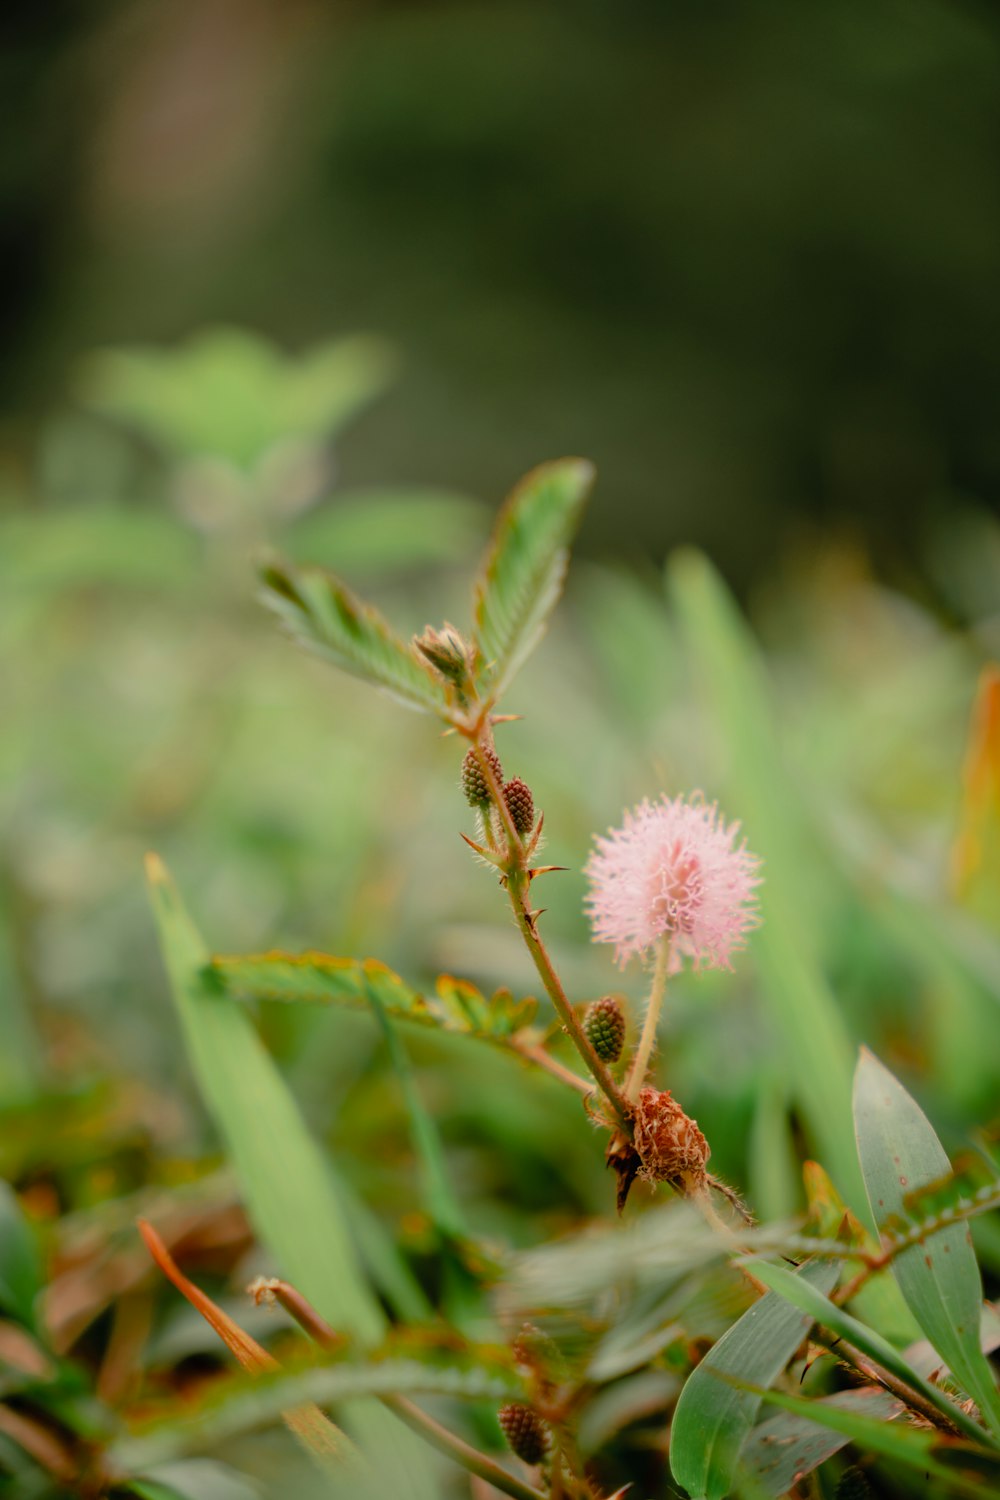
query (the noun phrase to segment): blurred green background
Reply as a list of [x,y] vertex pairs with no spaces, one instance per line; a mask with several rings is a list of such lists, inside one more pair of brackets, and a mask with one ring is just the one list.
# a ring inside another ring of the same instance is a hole
[[[457,789],[458,749],[431,725],[296,652],[256,603],[252,562],[264,545],[334,567],[409,632],[429,621],[468,621],[470,577],[503,493],[535,461],[573,451],[595,459],[600,476],[563,607],[507,706],[526,717],[499,734],[506,769],[532,784],[554,864],[546,931],[575,1000],[644,988],[587,941],[580,871],[591,839],[639,797],[702,787],[765,856],[767,923],[734,976],[682,976],[673,987],[662,1039],[671,1084],[713,1142],[713,1166],[767,1218],[802,1206],[800,1157],[818,1152],[850,1195],[849,1130],[825,1109],[823,1051],[869,1043],[924,1102],[950,1150],[963,1151],[996,1113],[1000,742],[968,739],[978,674],[1000,649],[997,421],[1000,392],[1000,15],[977,3],[324,5],[307,0],[169,0],[165,3],[14,10],[5,17],[2,272],[8,328],[0,358],[0,745],[3,1166],[41,1223],[114,1210],[127,1227],[136,1195],[198,1177],[216,1164],[172,1018],[141,880],[141,854],[154,847],[170,865],[211,946],[230,953],[279,945],[382,958],[421,985],[445,968],[483,984],[538,990],[491,879],[471,869],[457,829],[473,829]],[[445,1039],[412,1045],[474,1231],[526,1245],[610,1207],[599,1139],[555,1085]],[[431,1285],[405,1111],[378,1032],[365,1018],[265,1012],[261,1023],[310,1120]],[[976,1235],[995,1273],[1000,1243],[987,1224]]]
[[928,526],[951,506],[995,500],[1000,472],[996,419],[1000,390],[999,14],[977,0],[879,0],[799,6],[767,0],[328,5],[316,0],[147,0],[135,5],[8,7],[3,72],[7,127],[0,182],[7,333],[1,358],[11,448],[27,463],[37,418],[65,402],[73,360],[98,344],[175,340],[208,321],[245,324],[297,349],[337,332],[374,331],[397,345],[402,367],[393,399],[343,446],[344,471],[353,481],[435,483],[494,497],[530,465],[555,453],[586,452],[601,468],[604,500],[589,517],[584,545],[658,559],[678,539],[702,542],[741,586],[768,568],[791,534],[845,524],[876,544],[885,565],[910,573]]

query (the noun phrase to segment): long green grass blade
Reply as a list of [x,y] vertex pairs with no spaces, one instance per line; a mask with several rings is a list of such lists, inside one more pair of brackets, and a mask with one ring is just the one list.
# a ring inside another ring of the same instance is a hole
[[308,650],[346,672],[383,689],[406,706],[447,716],[448,704],[443,684],[394,633],[385,618],[371,605],[357,598],[337,576],[319,568],[298,568],[276,560],[262,568],[263,602],[277,614],[295,639]]
[[483,656],[482,693],[491,701],[499,697],[540,639],[561,592],[568,562],[568,549],[577,528],[595,476],[592,464],[579,458],[568,458],[541,465],[529,473],[511,493],[501,510],[474,589],[475,636]]
[[[760,1408],[760,1395],[734,1385],[726,1376],[766,1388],[778,1377],[807,1332],[813,1319],[793,1308],[779,1296],[771,1292],[755,1303],[715,1344],[688,1379],[682,1391],[671,1426],[670,1461],[674,1477],[698,1500],[724,1500],[731,1490],[741,1449]],[[805,1264],[796,1276],[824,1290],[833,1289],[840,1269],[836,1262],[816,1260]]]
[[[894,1256],[890,1268],[910,1309],[924,1333],[957,1380],[976,1401],[995,1438],[1000,1439],[1000,1399],[989,1363],[980,1346],[982,1284],[967,1224],[953,1224]],[[854,1106],[859,1154],[873,1217],[881,1235],[899,1236],[918,1225],[925,1216],[911,1207],[913,1193],[951,1177],[952,1166],[927,1117],[908,1093],[871,1052],[863,1048],[856,1072]]]
[[[358,1268],[350,1238],[327,1168],[284,1082],[244,1012],[206,982],[207,951],[162,863],[153,855],[147,860],[151,897],[168,974],[192,1065],[204,1100],[236,1170],[251,1220],[262,1242],[272,1250],[284,1277],[295,1285],[334,1328],[352,1334],[361,1346],[376,1344],[385,1330],[385,1317]],[[434,1472],[418,1443],[380,1407],[363,1404],[348,1413],[363,1448],[391,1461],[398,1494],[408,1500],[435,1500]]]
[[667,574],[671,595],[688,637],[691,653],[709,700],[719,741],[727,748],[727,777],[733,810],[742,817],[753,849],[762,856],[764,878],[760,899],[763,925],[753,939],[762,1002],[769,1009],[774,1035],[782,1050],[787,1084],[818,1152],[847,1201],[858,1211],[865,1201],[854,1145],[850,1113],[852,1049],[833,994],[823,974],[810,929],[815,920],[804,897],[802,871],[810,867],[808,845],[768,703],[769,688],[757,648],[725,585],[706,558],[691,551],[674,556]]

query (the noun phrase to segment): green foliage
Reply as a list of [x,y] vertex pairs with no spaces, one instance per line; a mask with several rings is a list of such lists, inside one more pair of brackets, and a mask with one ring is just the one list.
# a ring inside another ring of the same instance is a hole
[[445,713],[448,701],[440,678],[397,638],[376,608],[360,600],[333,574],[314,569],[298,569],[273,561],[262,570],[264,599],[304,647],[351,674],[382,687],[410,708]]
[[569,548],[595,477],[592,465],[584,460],[567,459],[535,468],[511,494],[498,516],[492,539],[476,582],[474,598],[475,635],[483,657],[481,691],[488,702],[497,700],[537,644],[561,592],[568,564]]
[[[890,1268],[908,1305],[926,1335],[956,1379],[976,1401],[994,1437],[1000,1442],[1000,1400],[992,1370],[980,1347],[982,1284],[967,1224],[954,1224],[938,1229],[934,1236],[894,1255]],[[952,1175],[949,1160],[924,1113],[888,1070],[869,1051],[863,1051],[856,1074],[854,1105],[859,1152],[872,1214],[880,1233],[897,1235],[915,1226],[909,1207],[914,1192]]]
[[33,1233],[26,1221],[12,1189],[6,1182],[0,1181],[0,1311],[15,1318],[29,1329],[37,1330],[36,1298],[43,1285],[42,1265]]
[[[204,970],[208,955],[163,867],[153,857],[149,867],[151,895],[175,1001],[201,1091],[238,1172],[249,1211],[263,1241],[272,1247],[283,1271],[337,1329],[353,1333],[363,1345],[378,1341],[386,1325],[377,1301],[359,1273],[355,1250],[323,1158],[306,1130],[292,1098],[244,1014],[205,987]],[[399,1494],[421,1500],[434,1494],[431,1471],[413,1440],[397,1432],[391,1419],[380,1408],[362,1405],[354,1419],[363,1439],[377,1448],[386,1441],[396,1444],[395,1480]]]
[[124,422],[180,458],[213,457],[222,459],[251,472],[281,439],[329,439],[386,386],[395,362],[385,344],[370,338],[346,339],[317,347],[297,358],[288,358],[262,339],[241,330],[222,328],[202,333],[170,353],[160,348],[111,349],[91,356],[79,373],[79,395],[91,409]]
[[[758,1300],[716,1343],[687,1380],[675,1409],[671,1432],[670,1463],[675,1478],[694,1496],[723,1500],[732,1487],[741,1448],[754,1422],[761,1402],[760,1392],[746,1389],[746,1384],[767,1389],[779,1376],[809,1330],[811,1320],[772,1292]],[[838,1266],[828,1261],[807,1262],[797,1273],[798,1278],[823,1291],[831,1291],[838,1278]],[[728,1382],[733,1378],[739,1379],[739,1387]]]
[[424,995],[412,989],[403,979],[377,960],[359,961],[311,952],[295,955],[277,952],[241,957],[220,956],[212,959],[208,974],[225,992],[237,998],[294,1003],[370,1006],[374,1000],[393,1018],[502,1044],[532,1023],[537,1005],[532,998],[515,1000],[509,990],[499,990],[487,998],[474,985],[445,974],[439,977],[434,995]]
[[[845,1432],[821,1425],[808,1414],[804,1403],[800,1410],[783,1412],[756,1426],[742,1450],[741,1469],[752,1485],[768,1496],[781,1497],[851,1441]],[[810,1412],[816,1407],[827,1407],[858,1414],[881,1423],[895,1421],[904,1411],[904,1405],[889,1393],[874,1387],[867,1386],[838,1392],[807,1405]]]

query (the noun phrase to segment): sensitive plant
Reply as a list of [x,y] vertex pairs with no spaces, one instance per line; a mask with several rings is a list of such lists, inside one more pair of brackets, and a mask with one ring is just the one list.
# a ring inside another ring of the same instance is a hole
[[[867,1204],[841,1202],[830,1180],[815,1169],[810,1220],[800,1229],[756,1227],[733,1193],[708,1174],[709,1141],[651,1070],[667,977],[684,961],[725,968],[758,919],[759,862],[711,804],[679,795],[640,805],[618,831],[600,839],[587,867],[595,938],[615,945],[619,961],[641,954],[652,960],[652,987],[636,1044],[622,1045],[631,1028],[619,998],[609,995],[586,1006],[571,1001],[542,935],[535,882],[558,871],[540,860],[544,824],[525,778],[506,775],[496,732],[512,718],[498,709],[517,669],[537,643],[560,591],[569,543],[591,480],[588,466],[572,459],[534,472],[503,509],[475,589],[473,632],[430,627],[407,644],[335,576],[272,561],[264,570],[265,598],[304,645],[412,706],[436,714],[466,746],[459,770],[460,787],[477,818],[474,836],[462,833],[480,863],[494,873],[556,1017],[544,1028],[504,990],[488,998],[459,981],[444,982],[436,999],[420,996],[375,963],[273,953],[173,968],[208,1080],[213,1068],[199,1018],[251,999],[368,1001],[390,1036],[398,1018],[497,1042],[581,1096],[583,1121],[607,1131],[607,1161],[617,1174],[619,1212],[637,1175],[670,1186],[697,1214],[680,1237],[679,1253],[729,1261],[751,1304],[683,1383],[671,1425],[668,1463],[691,1496],[790,1492],[847,1444],[921,1471],[966,1494],[1000,1470],[1000,1401],[981,1337],[982,1287],[964,1221],[996,1205],[997,1187],[955,1180],[927,1119],[873,1056],[863,1053],[856,1075],[854,1114]],[[500,1426],[530,1474],[511,1472],[435,1422],[399,1392],[378,1394],[418,1432],[468,1470],[513,1495],[604,1496],[600,1454],[581,1455],[577,1420],[593,1381],[555,1335],[529,1319],[511,1328],[509,1373],[520,1397],[500,1406]],[[441,1224],[458,1221],[434,1128],[415,1091],[411,1106],[416,1139],[438,1199]],[[162,871],[153,872],[162,929],[169,953],[183,917]],[[939,1358],[930,1380],[898,1348],[901,1331],[924,1334]],[[325,1325],[300,1288],[279,1284],[308,1333]],[[809,1396],[786,1383],[802,1357],[810,1376]],[[542,1320],[550,1310],[513,1297],[506,1307]],[[631,1243],[611,1239],[608,1253],[627,1268]],[[336,1354],[346,1330],[333,1330],[315,1341]],[[215,1098],[220,1125],[233,1131],[231,1103]],[[784,1416],[758,1421],[765,1401],[784,1406]],[[869,1483],[842,1463],[841,1486]],[[712,1187],[722,1189],[723,1215],[712,1204]],[[368,1365],[355,1362],[361,1393]]]
[[[627,1483],[652,1496],[670,1482],[659,1455],[668,1447],[673,1478],[692,1494],[786,1493],[822,1466],[819,1482],[874,1486],[909,1465],[913,1485],[967,1493],[995,1475],[992,1377],[971,1339],[981,1294],[962,1223],[996,1205],[995,1190],[974,1165],[956,1180],[920,1111],[869,1056],[859,1065],[855,1109],[866,1200],[851,1189],[837,1117],[805,1121],[814,1142],[830,1129],[838,1154],[830,1163],[850,1206],[817,1167],[806,1176],[811,1216],[805,1225],[752,1227],[704,1192],[709,1141],[666,1089],[673,1067],[650,1067],[666,978],[681,954],[680,889],[693,922],[694,870],[674,864],[654,941],[651,1002],[644,1013],[617,994],[573,1003],[539,931],[535,882],[558,875],[541,864],[542,835],[529,775],[504,776],[519,729],[497,724],[499,701],[554,604],[587,472],[569,463],[533,475],[504,511],[476,589],[475,627],[467,641],[450,626],[425,632],[409,647],[337,580],[275,563],[265,573],[273,604],[310,646],[414,705],[432,709],[470,743],[459,778],[477,823],[469,832],[477,857],[496,877],[560,1020],[546,1025],[530,1002],[445,977],[428,996],[375,961],[276,953],[211,961],[160,864],[150,863],[155,904],[195,1073],[235,1168],[254,1226],[281,1274],[256,1291],[295,1318],[322,1356],[303,1368],[299,1345],[283,1371],[267,1366],[234,1317],[200,1306],[255,1379],[253,1399],[236,1387],[193,1433],[172,1420],[126,1434],[92,1431],[87,1485],[195,1494],[190,1452],[280,1413],[322,1466],[323,1484],[356,1495],[389,1451],[399,1455],[380,1492],[436,1493],[447,1480],[399,1437],[399,1418],[473,1474],[516,1493],[607,1494]],[[439,1252],[457,1293],[446,1297],[447,1327],[394,1303],[391,1328],[359,1265],[351,1221],[290,1095],[243,1010],[247,1000],[364,1005],[378,1018],[405,1094]],[[471,1233],[402,1036],[404,1027],[507,1053],[540,1076],[511,1073],[510,1109],[542,1087],[542,1072],[582,1104],[578,1129],[603,1128],[611,1160],[677,1187],[686,1202],[629,1201],[623,1225],[516,1257]],[[762,894],[769,909],[747,957],[766,972],[774,950],[759,948],[795,914],[789,868],[769,838],[760,892],[745,849],[734,914],[742,938]],[[749,796],[727,796],[726,811],[766,830],[767,805],[753,792],[756,740],[738,754]],[[534,1432],[542,1469],[534,1475],[499,1457],[493,1438]],[[623,1461],[613,1437],[626,1422],[648,1423],[649,1458]],[[425,1411],[426,1398],[466,1402],[479,1438],[454,1408],[445,1428]],[[497,1326],[469,1320],[469,1298],[491,1286]],[[187,1297],[198,1297],[151,1228],[146,1240]],[[37,1283],[8,1269],[27,1316]],[[333,1426],[318,1408],[344,1402],[342,1425]],[[703,634],[723,646],[709,665],[725,670],[726,637]],[[492,1438],[480,1415],[484,1400],[496,1411]],[[696,1368],[695,1334],[713,1346]],[[916,1342],[921,1329],[933,1347],[930,1365]],[[783,1279],[782,1257],[802,1267]],[[782,1410],[762,1420],[765,1399]],[[701,607],[692,586],[685,607]]]

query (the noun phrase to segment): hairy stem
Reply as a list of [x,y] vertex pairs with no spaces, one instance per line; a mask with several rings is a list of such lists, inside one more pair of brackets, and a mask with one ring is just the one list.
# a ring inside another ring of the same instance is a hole
[[412,1402],[401,1396],[384,1396],[382,1400],[384,1405],[426,1441],[470,1472],[485,1480],[495,1488],[517,1500],[545,1500],[543,1492],[513,1476],[497,1462],[473,1447],[444,1427]]
[[516,921],[547,993],[563,1025],[598,1085],[604,1093],[621,1128],[630,1135],[630,1108],[603,1061],[599,1058],[575,1013],[535,925],[535,917],[529,907],[527,899],[530,881],[524,844],[513,823],[499,782],[485,754],[481,739],[473,741],[473,748],[490,791],[507,840],[507,858],[504,869],[508,895]]
[[516,1035],[511,1039],[511,1046],[519,1055],[537,1065],[587,1098],[591,1097],[595,1091],[595,1085],[589,1082],[551,1056],[543,1047],[520,1041]]
[[665,934],[658,945],[653,978],[640,1040],[632,1062],[624,1093],[627,1100],[635,1102],[644,1083],[657,1037],[658,1025],[667,983],[671,954],[671,934]]

